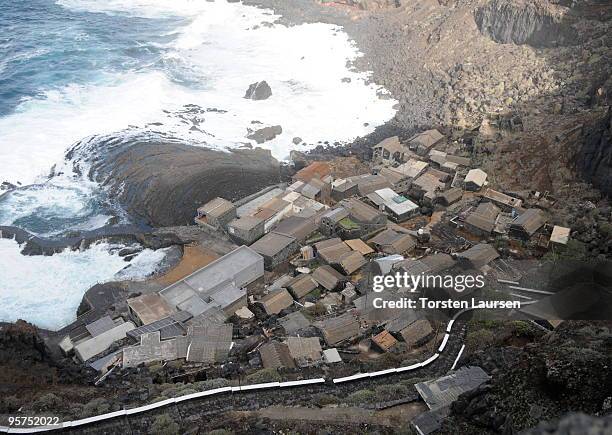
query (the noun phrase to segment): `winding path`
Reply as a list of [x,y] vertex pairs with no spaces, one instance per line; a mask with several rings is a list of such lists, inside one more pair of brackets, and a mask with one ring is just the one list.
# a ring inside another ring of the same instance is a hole
[[[332,388],[337,388],[341,385],[393,374],[410,372],[430,365],[439,358],[448,346],[456,319],[464,313],[472,309],[468,309],[459,312],[449,321],[443,339],[436,352],[429,358],[421,362],[407,366],[367,373],[360,373],[350,376],[330,379],[331,383],[325,378],[317,378],[297,381],[275,382],[228,387],[224,387],[163,400],[152,404],[134,408],[121,410],[83,419],[63,422],[57,425],[22,428],[0,426],[0,432],[15,434],[46,432],[58,430],[75,428],[117,418],[140,414],[168,406],[217,395],[222,395],[227,393],[238,394],[278,388],[283,389],[321,385],[327,385]],[[455,357],[451,370],[456,367],[465,347],[463,344]]]

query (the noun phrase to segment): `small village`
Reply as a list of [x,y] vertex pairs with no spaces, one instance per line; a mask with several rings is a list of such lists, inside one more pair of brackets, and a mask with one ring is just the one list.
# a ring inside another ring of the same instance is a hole
[[[546,210],[556,200],[545,192],[505,192],[502,186],[491,186],[489,174],[471,164],[465,144],[450,141],[437,130],[428,130],[403,142],[392,136],[375,145],[368,172],[336,176],[333,163],[325,161],[308,162],[294,174],[290,183],[275,185],[234,203],[218,197],[194,210],[196,226],[208,233],[224,235],[235,244],[232,250],[157,292],[147,292],[127,299],[125,312],[109,312],[97,318],[82,314],[58,343],[62,353],[96,370],[96,386],[108,376],[126,369],[179,362],[184,379],[208,379],[233,373],[240,379],[274,380],[279,372],[301,379],[299,373],[330,373],[347,376],[369,367],[383,368],[429,356],[440,344],[453,312],[437,313],[423,310],[374,308],[372,282],[374,276],[402,273],[413,275],[484,275],[488,286],[477,297],[528,301],[519,316],[544,322],[551,317],[537,300],[552,293],[520,285],[521,261],[564,249],[570,239],[570,228],[554,225]],[[477,387],[489,377],[480,367],[468,367],[439,380],[417,385],[417,390],[432,411],[447,407],[460,393]],[[475,297],[469,291],[459,294],[448,288],[423,288],[418,291],[433,299]],[[395,288],[375,295],[388,300],[404,296],[409,289]],[[434,431],[429,414],[420,419],[420,434]],[[437,389],[436,382],[456,383],[458,390],[451,394]],[[548,327],[555,328],[559,322],[549,321]]]

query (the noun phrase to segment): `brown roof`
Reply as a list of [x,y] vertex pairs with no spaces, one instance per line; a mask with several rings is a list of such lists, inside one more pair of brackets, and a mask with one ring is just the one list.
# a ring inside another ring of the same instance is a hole
[[265,221],[266,220],[276,215],[277,211],[267,208],[260,208],[257,212],[253,214],[253,216],[260,219]]
[[152,293],[143,295],[133,298],[127,300],[128,305],[135,313],[143,324],[146,325],[156,321],[167,317],[175,311],[158,293]]
[[437,193],[437,197],[445,198],[443,199],[449,204],[451,204],[461,199],[463,194],[463,190],[460,188],[452,188],[448,190],[443,192],[439,192]]
[[234,205],[230,202],[222,198],[218,197],[198,208],[198,212],[207,216],[216,217],[221,216],[234,208]]
[[408,345],[413,345],[417,343],[425,338],[433,332],[430,322],[426,319],[419,319],[412,323],[407,327],[400,332],[401,336]]
[[511,227],[517,228],[516,227],[520,228],[524,231],[529,235],[533,235],[536,231],[546,223],[546,219],[542,211],[538,209],[528,209],[523,213],[515,220],[511,223]]
[[263,204],[261,206],[262,209],[269,209],[278,212],[284,209],[290,204],[289,202],[277,197],[274,197],[267,201]]
[[517,198],[512,197],[503,193],[496,191],[488,187],[483,193],[483,197],[492,201],[511,207],[520,207],[522,204],[522,200]]
[[295,297],[299,299],[305,296],[314,290],[318,287],[318,283],[314,280],[310,274],[300,274],[294,278],[285,285],[289,288]]
[[417,134],[408,140],[412,143],[422,145],[428,149],[432,147],[443,139],[444,137],[439,131],[435,129],[431,129]]
[[489,233],[493,231],[498,216],[500,212],[500,209],[492,203],[481,203],[474,212],[470,213],[465,220],[466,223]]
[[295,368],[295,364],[289,352],[288,346],[279,342],[270,342],[260,347],[259,351],[263,366],[266,368],[283,368],[281,367]]
[[326,263],[331,264],[338,264],[344,255],[344,254],[352,252],[351,248],[347,244],[342,241],[340,241],[332,245],[317,250],[319,257],[323,259]]
[[314,246],[317,250],[321,250],[330,247],[334,246],[340,243],[343,243],[341,239],[336,237],[336,238],[327,239],[316,243],[315,242]]
[[344,241],[349,247],[355,251],[359,252],[363,255],[374,253],[375,251],[361,239],[353,239],[349,240]]
[[368,241],[380,248],[383,252],[390,254],[399,254],[413,249],[416,245],[414,238],[410,235],[397,232],[391,229],[383,231]]
[[475,268],[479,268],[489,263],[500,256],[493,246],[488,244],[480,243],[463,252],[459,253],[457,256],[460,261],[471,263]]
[[358,336],[360,332],[360,325],[356,318],[350,313],[345,313],[343,315],[325,320],[320,327],[327,344],[330,345],[335,345],[344,340]]
[[350,251],[350,252],[343,254],[338,263],[342,268],[346,274],[350,275],[359,269],[367,263],[367,261],[362,254],[356,251]]
[[190,328],[189,332],[190,342],[187,353],[187,361],[207,363],[211,364],[225,361],[228,357],[231,346],[233,330],[232,324],[223,324],[221,325],[195,326]]
[[372,341],[383,351],[387,351],[397,344],[397,340],[388,330],[384,330],[376,335],[372,337]]
[[294,302],[293,298],[286,289],[280,289],[272,292],[262,298],[257,302],[261,303],[265,310],[268,315],[276,314],[280,313],[284,309],[290,307]]
[[331,174],[332,170],[330,165],[326,162],[322,162],[314,162],[299,171],[293,176],[294,180],[298,180],[302,181],[307,182],[315,178],[323,179],[325,177]]
[[376,148],[380,148],[388,150],[392,154],[396,152],[404,152],[408,150],[400,143],[398,136],[394,136],[385,139],[373,147]]
[[298,337],[289,337],[285,342],[287,345],[291,356],[296,360],[301,359],[305,360],[316,361],[320,359],[322,350],[318,337],[310,337],[306,338]]
[[354,180],[357,184],[358,188],[358,193],[362,196],[366,195],[377,190],[387,187],[391,187],[391,183],[384,176],[380,175],[369,175],[367,176],[359,177]]
[[252,229],[264,222],[264,219],[254,216],[242,216],[244,217],[234,219],[229,222],[228,226],[231,227],[247,231]]
[[312,276],[315,281],[328,290],[334,290],[338,285],[342,281],[347,278],[328,265],[326,265],[318,268],[314,271]]

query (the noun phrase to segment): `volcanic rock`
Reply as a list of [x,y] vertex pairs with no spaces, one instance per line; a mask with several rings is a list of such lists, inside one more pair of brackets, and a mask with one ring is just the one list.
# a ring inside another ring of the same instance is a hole
[[261,82],[256,82],[250,85],[244,97],[244,98],[248,99],[257,100],[264,100],[268,98],[272,95],[272,91],[270,87],[266,81],[259,81]]

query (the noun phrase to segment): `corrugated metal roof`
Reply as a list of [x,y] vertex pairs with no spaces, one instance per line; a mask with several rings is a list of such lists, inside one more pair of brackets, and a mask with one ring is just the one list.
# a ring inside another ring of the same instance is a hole
[[334,289],[338,286],[339,282],[340,282],[347,278],[341,274],[330,266],[326,265],[318,268],[314,271],[312,277],[317,282],[325,288],[330,291]]
[[290,307],[294,302],[293,298],[286,289],[280,289],[272,292],[262,298],[257,302],[261,303],[265,310],[268,315],[276,314],[280,313],[284,309]]

